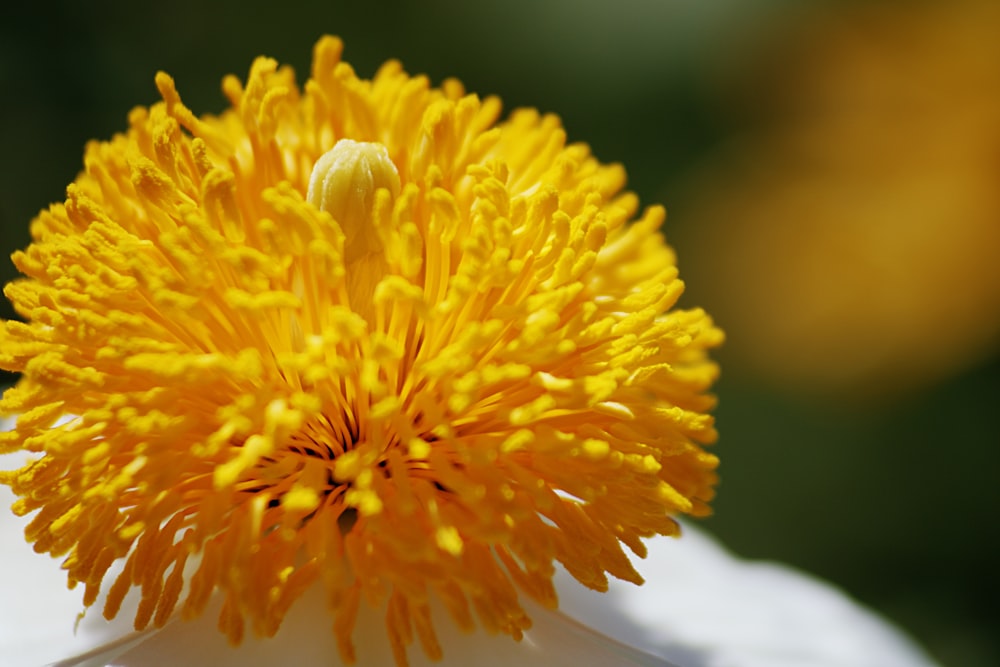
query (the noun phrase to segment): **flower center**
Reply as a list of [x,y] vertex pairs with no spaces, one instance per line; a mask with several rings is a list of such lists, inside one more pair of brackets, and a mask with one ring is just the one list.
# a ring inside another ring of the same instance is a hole
[[390,158],[386,146],[376,142],[360,142],[343,138],[315,162],[310,178],[306,199],[316,207],[330,213],[345,234],[344,253],[346,262],[351,263],[368,255],[382,251],[382,244],[377,228],[371,217],[376,190],[386,189],[394,199],[400,190],[400,180],[397,168]]

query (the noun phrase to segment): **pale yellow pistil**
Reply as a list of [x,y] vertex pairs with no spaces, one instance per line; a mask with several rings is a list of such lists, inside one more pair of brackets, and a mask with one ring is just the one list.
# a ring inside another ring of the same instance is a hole
[[376,142],[359,142],[348,139],[341,139],[315,163],[310,178],[306,199],[316,207],[329,213],[340,226],[345,236],[344,249],[345,262],[349,264],[371,254],[382,252],[382,243],[372,217],[375,194],[379,189],[386,189],[394,199],[400,191],[399,174],[384,145]]

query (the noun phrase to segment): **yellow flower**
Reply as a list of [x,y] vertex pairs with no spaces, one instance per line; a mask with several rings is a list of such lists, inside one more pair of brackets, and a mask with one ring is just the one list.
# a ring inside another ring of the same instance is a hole
[[15,430],[0,435],[0,454],[21,450],[41,455],[0,477],[17,495],[15,514],[36,512],[25,533],[35,550],[61,557],[71,585],[82,583],[87,607],[107,588],[104,616],[113,618],[130,587],[142,590],[134,626],[163,625],[176,610],[187,620],[201,614],[214,592],[222,598],[219,626],[232,642],[275,634],[290,607],[314,583],[322,586],[342,660],[353,661],[352,627],[361,604],[383,610],[395,660],[402,665],[415,636],[432,659],[442,654],[430,618],[431,603],[444,605],[456,625],[519,637],[529,625],[519,595],[555,607],[552,579],[557,561],[584,585],[602,591],[610,576],[641,583],[622,547],[643,556],[643,538],[677,533],[673,514],[706,514],[718,461],[701,447],[714,441],[709,389],[718,371],[705,352],[723,337],[701,310],[671,310],[682,289],[671,251],[658,231],[664,210],[650,207],[635,222],[636,198],[622,192],[624,171],[595,161],[584,144],[567,145],[558,118],[520,109],[498,125],[499,101],[467,95],[455,80],[437,89],[390,61],[368,82],[340,60],[341,42],[324,37],[315,48],[312,77],[300,91],[290,70],[262,57],[254,62],[246,85],[229,76],[222,85],[233,107],[217,117],[198,117],[183,104],[170,76],[156,76],[163,102],[131,112],[128,133],[87,147],[84,171],[68,189],[66,201],[40,214],[32,226],[33,244],[12,257],[25,277],[4,290],[26,322],[4,322],[0,331],[0,366],[23,374],[0,402],[0,414],[19,414]]
[[685,216],[692,267],[712,267],[694,279],[729,330],[739,331],[729,352],[731,361],[777,387],[849,398],[866,404],[934,383],[995,355],[1000,337],[1000,273],[995,255],[1000,245],[1000,161],[1000,42],[996,38],[1000,4],[992,0],[961,0],[947,3],[916,3],[904,11],[882,3],[843,3],[833,13],[827,6],[801,16],[770,42],[783,61],[759,64],[751,77],[753,106],[761,105],[773,123],[721,153],[697,176],[696,196]]

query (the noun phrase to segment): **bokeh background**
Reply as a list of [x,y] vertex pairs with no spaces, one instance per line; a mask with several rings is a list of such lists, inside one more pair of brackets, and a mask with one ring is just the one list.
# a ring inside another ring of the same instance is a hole
[[[40,208],[59,199],[80,168],[84,143],[122,130],[130,107],[156,101],[153,75],[159,68],[173,74],[188,106],[201,113],[222,111],[221,76],[244,73],[261,52],[293,65],[304,80],[313,42],[324,31],[346,39],[346,58],[365,77],[390,56],[437,82],[455,75],[472,91],[501,96],[507,109],[529,105],[560,114],[572,140],[589,142],[599,159],[627,165],[631,187],[647,202],[665,202],[671,214],[666,228],[690,287],[683,303],[707,307],[727,331],[718,415],[723,481],[709,528],[740,555],[784,561],[828,579],[902,626],[945,665],[1000,665],[1000,548],[997,543],[1000,354],[1000,4],[993,0],[908,1],[728,0],[545,0],[388,2],[201,0],[17,4],[0,23],[0,255],[28,244],[28,223]],[[0,260],[2,283],[14,276],[13,266]]]

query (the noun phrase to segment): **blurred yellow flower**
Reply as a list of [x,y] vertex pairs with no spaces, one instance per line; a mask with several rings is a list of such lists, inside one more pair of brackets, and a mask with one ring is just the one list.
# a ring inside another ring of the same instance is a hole
[[829,9],[793,24],[795,37],[771,38],[775,58],[744,80],[752,108],[775,125],[732,147],[697,174],[697,190],[683,216],[690,235],[683,240],[701,298],[711,302],[718,319],[735,332],[731,359],[780,386],[844,392],[864,398],[914,387],[954,372],[995,351],[1000,334],[1000,160],[1000,44],[995,33],[1000,21],[1000,5],[994,2],[920,3],[905,8],[861,5]]
[[170,76],[156,76],[163,102],[131,112],[128,133],[86,147],[85,170],[57,203],[32,222],[33,244],[12,258],[25,277],[4,290],[25,321],[0,325],[0,366],[23,376],[2,398],[0,413],[19,416],[14,430],[0,434],[0,453],[28,452],[41,455],[0,477],[17,495],[15,514],[34,514],[25,532],[35,550],[61,557],[71,585],[82,583],[88,608],[105,589],[104,616],[113,618],[130,588],[141,589],[135,628],[201,615],[214,592],[222,598],[219,626],[232,642],[276,633],[291,605],[315,583],[322,587],[341,658],[354,661],[353,628],[360,605],[382,609],[395,660],[402,665],[415,636],[431,659],[443,653],[430,620],[431,603],[444,605],[456,625],[519,637],[530,624],[518,595],[555,607],[555,562],[591,589],[606,589],[609,576],[641,583],[622,546],[643,556],[643,538],[678,533],[672,514],[706,514],[718,461],[701,447],[715,441],[709,390],[718,370],[705,353],[723,338],[703,311],[672,309],[682,290],[672,252],[659,232],[664,210],[650,207],[633,224],[637,199],[623,192],[624,170],[598,163],[583,144],[566,145],[559,119],[522,109],[498,125],[499,101],[467,95],[455,80],[437,89],[390,61],[369,82],[340,60],[341,42],[324,37],[315,48],[312,77],[300,91],[292,72],[263,57],[255,61],[245,86],[232,76],[223,85],[233,107],[217,117],[198,117],[183,104]]

